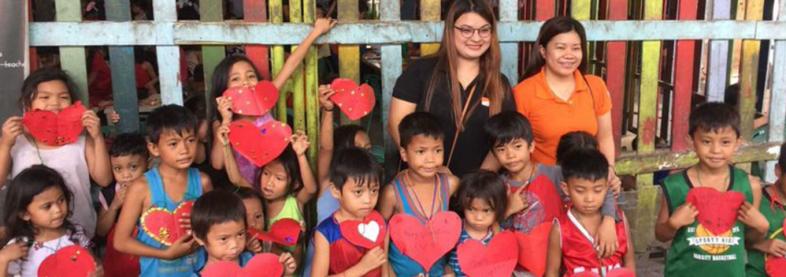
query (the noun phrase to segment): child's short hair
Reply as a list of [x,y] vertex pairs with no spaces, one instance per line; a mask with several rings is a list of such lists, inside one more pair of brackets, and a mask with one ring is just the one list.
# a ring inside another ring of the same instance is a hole
[[566,155],[574,150],[581,149],[599,149],[598,143],[595,137],[587,132],[581,131],[573,131],[563,135],[560,139],[558,145],[556,153],[557,164],[564,160]]
[[563,179],[566,181],[571,178],[577,178],[591,181],[595,181],[608,178],[609,164],[605,156],[598,149],[577,149],[566,154],[564,159],[561,164]]
[[162,133],[166,130],[170,130],[180,134],[190,131],[195,133],[197,126],[197,118],[187,109],[178,105],[171,104],[159,107],[152,111],[146,121],[148,141],[152,143],[157,143]]
[[464,218],[464,211],[470,207],[474,198],[485,200],[494,211],[496,222],[499,222],[504,219],[507,202],[507,187],[502,179],[498,174],[491,171],[483,170],[478,170],[464,175],[460,181],[459,187],[456,193],[455,209]]
[[785,142],[781,145],[778,161],[778,166],[780,167],[782,174],[786,174],[786,142]]
[[246,211],[241,199],[233,193],[222,190],[214,190],[204,194],[196,200],[193,206],[190,217],[192,230],[196,238],[198,238],[204,241],[211,226],[227,222],[233,221],[246,223]]
[[341,191],[344,185],[348,180],[352,179],[362,186],[368,185],[369,186],[375,182],[379,184],[381,180],[382,171],[381,167],[368,152],[362,149],[354,147],[349,147],[341,150],[335,153],[331,162],[329,170],[329,179],[337,190]]
[[26,109],[32,105],[32,101],[36,96],[38,92],[36,87],[41,83],[57,80],[62,81],[66,86],[72,102],[78,100],[77,87],[72,79],[65,71],[55,68],[42,68],[33,72],[24,80],[20,97],[18,101],[20,105],[23,109]]
[[411,142],[412,138],[418,135],[422,135],[438,139],[444,139],[444,132],[437,118],[433,114],[426,112],[414,112],[404,117],[399,125],[398,129],[400,138],[400,147],[405,148]]
[[124,156],[137,155],[141,156],[146,160],[149,156],[145,139],[141,134],[135,133],[122,133],[117,135],[113,141],[109,150],[110,157],[117,157]]
[[724,128],[732,128],[738,137],[740,136],[740,116],[736,109],[730,105],[718,102],[708,102],[698,106],[697,108],[692,111],[689,117],[689,133],[692,138],[695,133],[699,129],[706,132],[717,131]]
[[361,132],[365,132],[364,128],[358,125],[352,124],[338,126],[334,131],[333,137],[334,147],[334,151],[338,151],[345,148],[355,147],[355,138],[357,134]]
[[515,111],[509,111],[500,113],[489,118],[484,126],[484,130],[489,138],[490,145],[495,146],[505,145],[516,139],[522,139],[531,144],[533,140],[533,136],[531,124],[526,117]]

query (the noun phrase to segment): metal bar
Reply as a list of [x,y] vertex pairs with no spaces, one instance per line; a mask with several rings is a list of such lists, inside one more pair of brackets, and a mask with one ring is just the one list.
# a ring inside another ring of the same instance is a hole
[[[672,151],[680,151],[686,149],[688,145],[685,139],[688,133],[688,122],[684,119],[689,117],[691,109],[691,97],[693,93],[695,48],[696,41],[692,40],[681,40],[676,43],[676,51],[674,74],[674,97],[672,125]],[[678,20],[696,20],[698,12],[698,0],[680,0],[679,5]]]
[[[269,48],[265,45],[247,45],[245,48],[246,54],[260,73],[260,79],[270,80],[269,52]],[[244,18],[245,22],[267,22],[267,1],[263,0],[244,0],[243,6]]]
[[[68,73],[70,77],[75,83],[77,87],[77,94],[79,98],[85,105],[89,105],[88,85],[87,78],[86,55],[84,47],[72,47],[64,46],[59,48],[60,52],[60,60],[61,68]],[[63,0],[55,2],[56,12],[56,20],[60,22],[78,22],[82,21],[81,8],[80,0]]]
[[[133,132],[139,130],[139,111],[136,87],[134,55],[133,47],[110,46],[109,51],[113,96],[113,102],[115,111],[119,114],[121,119],[117,127],[120,132]],[[131,21],[130,4],[128,0],[106,1],[106,12],[107,20],[116,21]]]
[[[161,100],[162,104],[183,104],[182,89],[182,85],[180,81],[180,54],[179,47],[172,44],[160,45],[156,47],[157,61],[159,65],[164,65],[159,67],[159,81],[161,92]],[[176,5],[176,1],[153,1],[154,19],[156,20],[151,23],[156,26],[154,32],[147,34],[149,36],[164,40],[173,39],[173,34],[166,31],[172,29],[175,21],[177,21]],[[209,109],[210,101],[206,101]],[[116,23],[119,24],[133,24],[131,23]],[[121,36],[126,34],[120,33]]]
[[[708,88],[706,92],[707,101],[718,102],[722,102],[725,88],[728,82],[728,56],[730,44],[728,40],[734,38],[726,38],[726,40],[714,40],[710,42],[710,51],[707,86]],[[731,0],[713,0],[713,9],[712,20],[726,20],[731,18]]]

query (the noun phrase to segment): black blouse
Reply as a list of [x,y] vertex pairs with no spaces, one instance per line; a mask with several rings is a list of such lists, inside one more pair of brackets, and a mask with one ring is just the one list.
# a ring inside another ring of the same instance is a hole
[[[489,107],[477,103],[486,95],[482,87],[477,87],[470,102],[470,107],[475,107],[468,116],[464,130],[459,135],[451,163],[449,167],[456,176],[460,177],[467,173],[479,168],[491,147],[485,134],[483,126],[489,117]],[[392,97],[412,103],[417,104],[417,111],[426,111],[425,105],[427,89],[437,63],[437,57],[431,57],[413,61],[397,80]],[[428,111],[436,116],[443,127],[445,133],[444,144],[445,163],[446,164],[456,130],[451,101],[449,77],[444,71],[439,85],[435,88]],[[502,74],[506,87],[501,111],[515,111],[515,104],[507,78]],[[462,97],[461,106],[463,107],[470,90],[463,87],[460,89]],[[467,87],[471,88],[477,84],[482,84],[483,72]]]

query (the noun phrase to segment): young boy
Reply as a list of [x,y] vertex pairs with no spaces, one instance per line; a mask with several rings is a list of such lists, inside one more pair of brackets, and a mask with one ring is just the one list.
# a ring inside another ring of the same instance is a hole
[[[151,155],[160,159],[159,164],[144,174],[144,178],[135,179],[128,188],[125,201],[115,230],[114,243],[115,248],[124,253],[140,256],[140,276],[190,276],[194,271],[196,243],[191,235],[182,236],[170,246],[166,247],[154,239],[140,228],[137,236],[133,237],[133,231],[138,227],[141,214],[151,208],[162,208],[172,213],[182,202],[195,200],[204,192],[212,190],[212,185],[208,177],[194,168],[190,167],[194,159],[198,142],[195,134],[196,118],[185,108],[175,105],[167,105],[155,109],[147,119],[147,147]],[[180,220],[181,225],[190,226],[190,220],[186,218]]]
[[354,220],[363,222],[377,218],[379,222],[367,224],[376,224],[381,230],[385,230],[385,223],[380,214],[374,210],[379,194],[381,174],[381,168],[367,152],[359,148],[349,148],[336,152],[329,170],[330,193],[339,201],[339,209],[319,224],[314,235],[315,254],[312,267],[311,276],[326,276],[330,275],[349,276],[387,276],[387,270],[383,270],[387,263],[386,245],[377,245],[370,249],[355,244],[341,233],[340,223],[349,220]]
[[[516,111],[500,113],[490,118],[484,126],[494,155],[502,167],[501,176],[509,187],[508,206],[501,228],[529,234],[534,228],[543,223],[550,224],[554,218],[558,218],[564,211],[564,204],[568,199],[559,186],[562,181],[562,174],[559,167],[536,163],[530,160],[530,155],[534,149],[534,144],[531,126],[527,118]],[[615,219],[616,209],[613,193],[609,193],[605,196],[602,208],[604,219],[598,234],[598,243],[601,256],[607,257],[614,253],[617,243],[615,228]],[[560,139],[560,146],[564,149],[582,148],[584,146],[572,144],[568,133]],[[520,267],[517,271],[525,270]]]
[[[219,190],[208,192],[201,196],[194,204],[190,218],[195,239],[203,248],[198,251],[198,260],[196,264],[194,273],[198,274],[206,267],[213,263],[225,261],[238,263],[241,267],[254,257],[254,253],[246,250],[247,243],[246,212],[243,202],[239,197],[230,192]],[[286,276],[291,276],[297,267],[294,259],[290,253],[286,252],[279,256],[279,260],[284,266]]]
[[[407,163],[408,169],[404,170],[398,174],[389,186],[385,187],[378,208],[383,217],[387,220],[397,213],[403,213],[426,220],[438,212],[447,211],[449,199],[458,186],[458,178],[448,173],[443,164],[445,154],[443,141],[444,133],[437,119],[431,114],[424,112],[415,112],[404,117],[399,125],[400,143],[399,151],[402,161]],[[445,265],[445,259],[441,259],[433,265],[431,269],[424,269],[417,263],[399,251],[395,244],[391,244],[389,254],[390,263],[397,276],[414,276],[426,273],[430,276],[442,276]]]
[[[786,254],[786,237],[783,232],[783,223],[786,218],[786,214],[784,210],[786,204],[786,175],[786,143],[781,145],[778,161],[775,167],[775,173],[778,178],[774,184],[768,185],[762,189],[764,200],[764,204],[759,206],[759,210],[769,223],[766,239],[752,245],[748,255],[748,262],[746,266],[746,276],[759,276],[763,277],[774,274],[766,271],[765,261],[775,258],[783,258]],[[765,259],[765,255],[770,257]]]
[[568,209],[560,217],[552,227],[549,239],[546,276],[559,277],[560,269],[564,269],[565,276],[571,276],[583,272],[593,272],[603,276],[610,271],[623,267],[631,271],[635,270],[634,259],[634,253],[632,245],[628,239],[629,233],[625,216],[619,213],[621,220],[615,224],[615,232],[619,240],[615,251],[608,258],[599,258],[599,254],[594,244],[594,238],[599,231],[603,220],[601,209],[602,204],[609,190],[608,177],[608,161],[602,153],[594,149],[578,149],[569,153],[561,165],[564,179],[561,184],[562,190],[569,196],[571,203]]
[[[740,118],[735,109],[723,103],[705,103],[696,108],[689,116],[689,132],[699,163],[681,172],[673,174],[666,178],[662,186],[664,195],[656,225],[655,234],[657,239],[664,242],[672,240],[671,247],[667,253],[665,271],[665,276],[745,276],[745,265],[747,258],[745,247],[745,238],[749,239],[751,244],[763,239],[768,227],[767,221],[758,210],[761,194],[761,187],[759,181],[750,177],[743,171],[731,165],[732,159],[740,144]],[[729,231],[721,234],[713,234],[697,221],[697,216],[700,212],[695,206],[685,200],[688,193],[694,187],[713,188],[721,192],[734,191],[742,193],[746,202],[739,208],[737,220]]]

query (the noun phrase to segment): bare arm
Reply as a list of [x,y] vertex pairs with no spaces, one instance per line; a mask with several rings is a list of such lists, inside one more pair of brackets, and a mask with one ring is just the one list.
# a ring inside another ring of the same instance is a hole
[[2,124],[2,137],[0,137],[0,187],[5,184],[11,171],[12,165],[11,150],[15,143],[17,137],[23,133],[22,118],[18,116],[11,116]]
[[488,170],[490,171],[497,172],[501,167],[500,163],[498,161],[491,151],[489,151],[483,161],[480,167],[482,169]]
[[[333,125],[334,123],[333,113],[334,107],[333,102],[328,99],[335,93],[328,85],[319,86],[319,99],[322,110],[322,116],[320,125],[319,144],[319,154],[317,167],[318,180],[321,184],[325,184],[325,181],[328,177],[328,173],[334,147],[333,135],[334,129]],[[320,191],[324,191],[325,187],[320,187]]]
[[385,219],[386,221],[390,219],[394,213],[396,208],[397,203],[397,199],[395,193],[396,193],[392,183],[384,187],[378,205],[378,209],[380,213]]
[[404,117],[416,111],[417,105],[397,98],[393,97],[390,104],[390,108],[388,116],[388,131],[397,147],[400,143],[400,137],[398,131],[398,127]]
[[558,224],[553,224],[549,237],[549,240],[546,264],[546,271],[544,276],[551,277],[558,277],[561,265],[561,247],[560,228]]
[[211,147],[211,151],[210,158],[211,166],[216,170],[220,170],[224,169],[224,151],[225,145],[221,141],[219,130],[222,124],[217,120],[212,122],[212,126],[214,131],[213,142]]
[[147,198],[149,193],[147,187],[147,182],[143,177],[133,182],[128,189],[127,196],[125,202],[124,209],[121,210],[119,219],[117,223],[114,235],[114,246],[118,251],[132,255],[142,256],[163,259],[169,258],[166,254],[164,249],[158,249],[148,246],[137,241],[133,234],[137,221],[141,216]]
[[314,24],[314,28],[302,42],[296,48],[287,59],[278,75],[274,78],[273,83],[276,88],[281,89],[292,74],[302,62],[309,48],[314,42],[318,38],[323,34],[328,32],[338,21],[328,18],[318,18]]
[[120,186],[111,203],[107,209],[102,209],[99,211],[98,218],[96,234],[102,236],[106,236],[111,228],[115,223],[125,197],[126,192],[129,187],[118,184],[116,185]]
[[202,172],[200,172],[200,179],[203,193],[208,192],[213,190],[213,185],[211,180],[209,176],[206,174]]
[[100,129],[100,120],[94,112],[89,110],[82,115],[82,122],[88,134],[85,143],[85,157],[90,177],[100,186],[105,187],[111,184],[113,177],[110,165],[110,161],[103,135]]
[[306,155],[306,152],[309,146],[309,140],[303,131],[299,131],[294,135],[292,137],[292,147],[297,155],[298,162],[301,175],[301,179],[303,183],[303,188],[298,192],[297,197],[298,201],[302,205],[311,200],[316,194],[318,187],[311,168],[310,163]]

